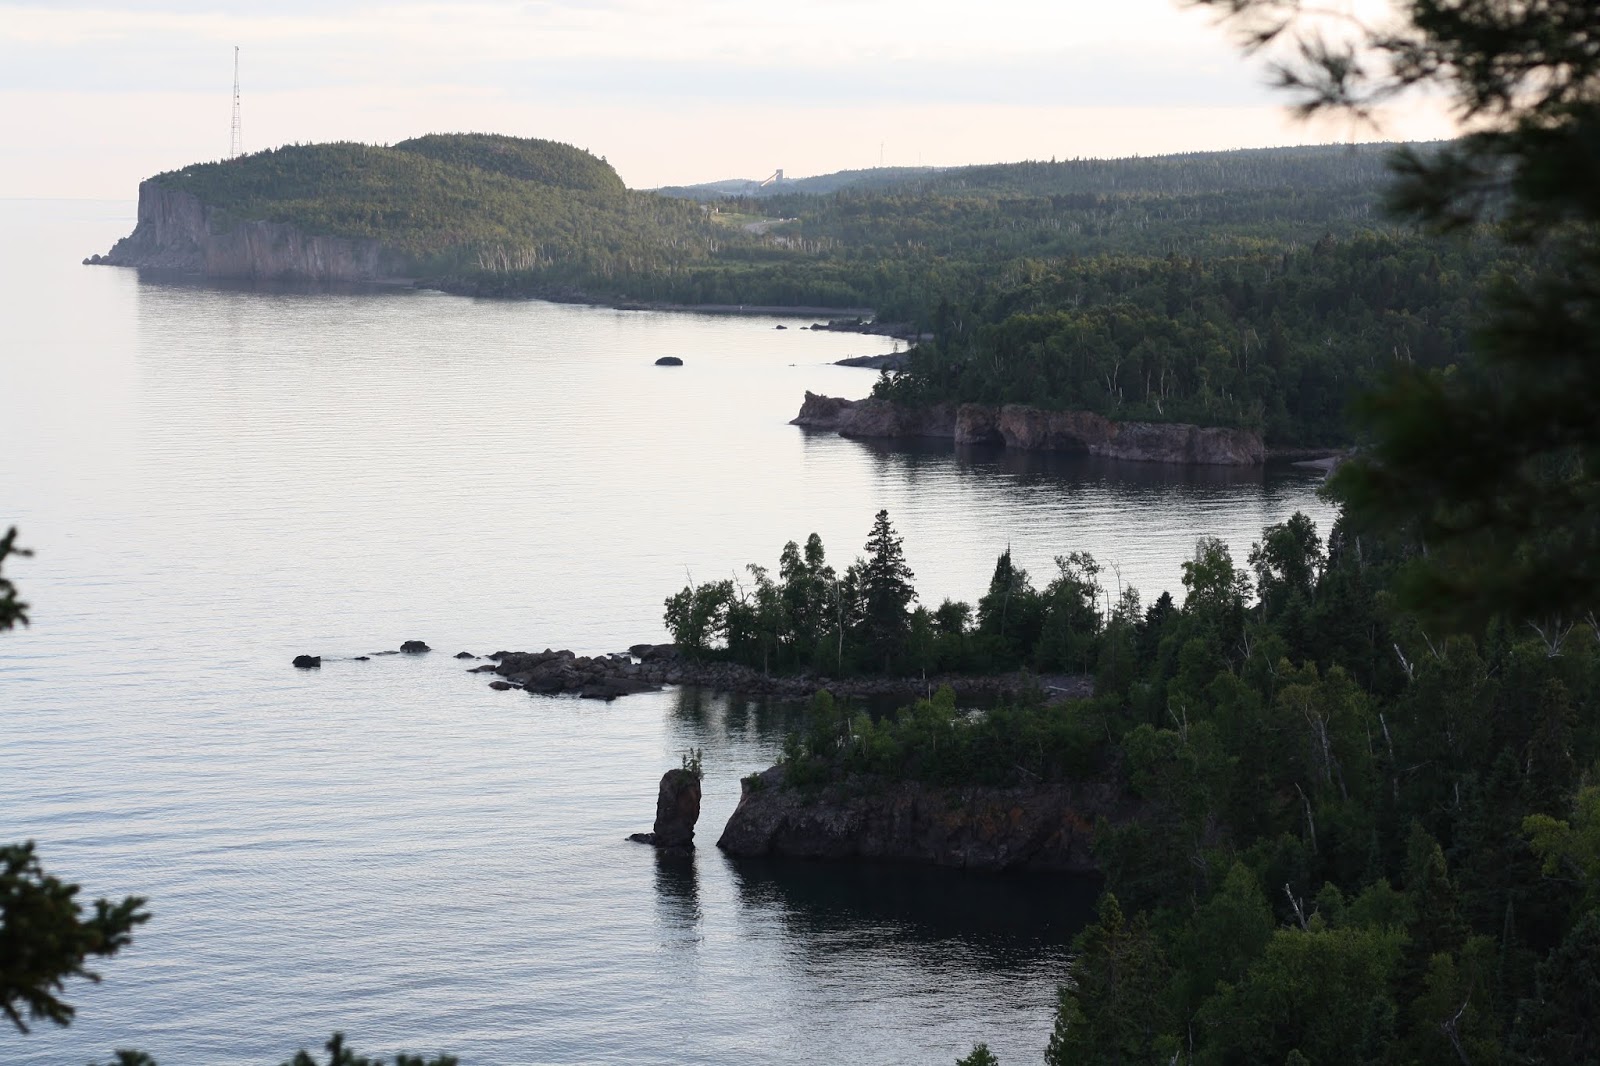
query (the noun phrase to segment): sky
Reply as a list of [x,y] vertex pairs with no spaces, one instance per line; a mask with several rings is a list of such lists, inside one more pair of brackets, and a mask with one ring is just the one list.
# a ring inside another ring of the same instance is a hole
[[606,157],[633,188],[768,175],[778,167],[794,177],[878,165],[945,165],[1450,135],[1448,118],[1423,106],[1386,116],[1380,129],[1343,122],[1309,126],[1290,118],[1258,60],[1245,59],[1210,15],[1166,0],[493,0],[371,3],[357,0],[0,0],[0,197],[132,198],[142,177],[228,154],[234,47],[239,46],[246,150],[329,139],[389,143],[428,132],[485,131],[563,140]]

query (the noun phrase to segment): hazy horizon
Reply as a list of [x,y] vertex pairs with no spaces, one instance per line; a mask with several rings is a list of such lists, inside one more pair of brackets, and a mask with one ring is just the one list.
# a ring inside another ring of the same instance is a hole
[[1165,0],[1130,0],[1109,11],[1092,4],[997,0],[979,21],[960,5],[899,0],[806,0],[776,10],[713,0],[682,6],[635,0],[375,4],[338,0],[288,0],[265,15],[241,0],[66,0],[52,5],[0,0],[0,197],[127,198],[148,175],[227,155],[234,45],[241,46],[245,150],[335,139],[387,144],[429,132],[478,130],[562,140],[604,156],[634,189],[766,176],[779,167],[795,177],[879,166],[956,166],[1050,158],[1115,157],[1314,143],[1438,138],[1454,132],[1446,116],[1422,106],[1387,116],[1381,128],[1295,122],[1262,73],[1207,16]]

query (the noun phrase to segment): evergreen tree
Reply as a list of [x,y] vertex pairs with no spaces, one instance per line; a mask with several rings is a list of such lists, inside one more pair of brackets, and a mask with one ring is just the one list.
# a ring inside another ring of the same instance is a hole
[[867,643],[888,673],[892,663],[902,654],[910,631],[909,605],[918,597],[911,582],[915,576],[905,561],[901,537],[895,533],[886,510],[879,510],[865,547],[867,556],[860,569],[859,586],[862,609],[862,619]]
[[1056,1024],[1045,1055],[1048,1066],[1130,1066],[1163,1061],[1176,1050],[1175,1023],[1167,998],[1171,973],[1146,915],[1126,919],[1115,896],[1106,892],[1099,903],[1098,920],[1077,937],[1069,982],[1062,987]]

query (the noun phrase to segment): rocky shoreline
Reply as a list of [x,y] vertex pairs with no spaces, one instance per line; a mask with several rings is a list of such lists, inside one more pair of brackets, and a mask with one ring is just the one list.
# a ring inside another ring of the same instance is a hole
[[[623,652],[588,657],[566,649],[535,652],[499,651],[483,657],[464,651],[453,656],[458,660],[483,660],[466,672],[496,675],[489,686],[501,691],[522,690],[534,695],[565,695],[608,702],[622,696],[660,690],[667,686],[695,686],[748,695],[804,699],[824,689],[839,697],[886,697],[912,699],[926,697],[946,685],[963,697],[1041,697],[1053,701],[1093,696],[1093,678],[1087,675],[1039,675],[1023,672],[994,675],[942,675],[895,678],[876,677],[835,679],[816,674],[770,675],[737,663],[691,660],[681,656],[675,644],[638,644]],[[407,640],[400,648],[343,658],[358,662],[391,655],[422,655],[433,651],[423,640]],[[303,653],[294,657],[292,667],[308,670],[342,659]]]
[[818,675],[770,675],[739,664],[691,661],[679,656],[675,645],[635,645],[626,653],[583,657],[569,650],[547,650],[540,652],[499,652],[486,657],[494,662],[474,668],[474,672],[497,674],[496,687],[520,689],[534,695],[568,695],[608,701],[622,696],[661,689],[669,685],[690,685],[749,695],[804,698],[824,689],[839,697],[923,697],[947,684],[961,696],[1002,697],[1041,693],[1050,700],[1092,696],[1094,682],[1087,676],[1042,677],[1032,674],[834,679]]
[[1137,816],[1137,804],[1111,776],[1073,783],[1010,788],[946,787],[852,776],[811,791],[786,786],[782,765],[743,779],[740,801],[716,845],[729,855],[741,858],[777,856],[812,859],[912,862],[983,871],[1033,870],[1075,874],[1098,873],[1092,849],[1095,827],[1101,820],[1118,825]]
[[942,404],[913,409],[875,398],[854,401],[807,392],[799,414],[790,424],[834,431],[845,437],[886,439],[946,438],[958,445],[998,445],[1023,450],[1075,453],[1115,460],[1196,465],[1255,466],[1264,464],[1268,453],[1259,435],[1247,430],[1176,423],[1117,422],[1086,411],[1049,411],[1024,405]]

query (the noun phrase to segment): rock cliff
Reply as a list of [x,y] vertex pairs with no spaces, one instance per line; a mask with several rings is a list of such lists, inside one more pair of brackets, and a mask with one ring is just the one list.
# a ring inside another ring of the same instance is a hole
[[781,765],[745,779],[738,805],[716,846],[736,857],[784,856],[820,859],[864,859],[906,861],[981,870],[1026,869],[1089,874],[1097,869],[1091,851],[1095,823],[1102,817],[1117,825],[1134,816],[1134,803],[1111,780],[1021,788],[939,788],[916,783],[850,778],[813,792],[786,787]]
[[190,194],[148,180],[140,184],[136,229],[102,257],[93,257],[90,262],[186,272],[216,279],[265,279],[362,282],[390,279],[406,273],[404,258],[387,250],[380,242],[304,234],[293,226],[275,222],[236,220],[202,202]]
[[949,438],[959,445],[998,444],[1021,450],[1069,452],[1116,460],[1207,465],[1249,466],[1263,463],[1267,454],[1260,436],[1247,430],[1176,423],[1118,422],[1087,411],[1049,411],[1023,405],[936,405],[925,408],[906,408],[875,398],[853,401],[807,393],[800,414],[792,424],[835,430],[843,436],[865,438]]

